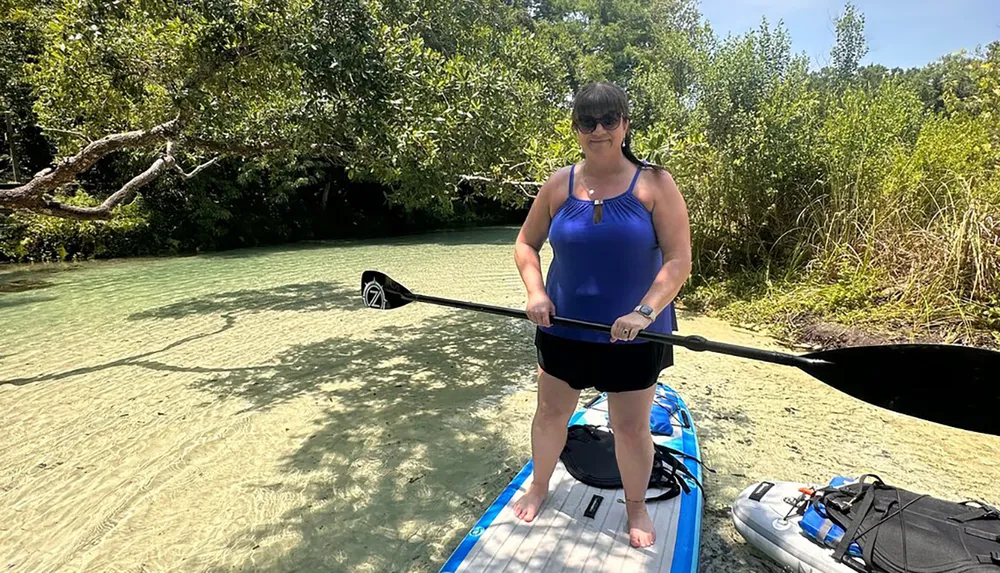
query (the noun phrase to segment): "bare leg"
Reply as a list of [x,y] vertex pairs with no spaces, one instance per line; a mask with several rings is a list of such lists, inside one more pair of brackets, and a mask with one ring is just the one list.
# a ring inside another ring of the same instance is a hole
[[635,502],[631,500],[644,500],[650,476],[654,453],[654,448],[649,426],[650,412],[655,391],[655,386],[644,390],[609,394],[609,405],[611,425],[614,433],[616,456],[625,492],[631,546],[644,547],[651,545],[655,542],[655,531],[644,501]]
[[567,424],[577,405],[580,391],[572,388],[565,382],[550,375],[539,369],[537,403],[531,431],[533,467],[533,480],[527,492],[515,502],[513,507],[515,515],[527,522],[532,521],[547,493],[550,479],[567,439]]

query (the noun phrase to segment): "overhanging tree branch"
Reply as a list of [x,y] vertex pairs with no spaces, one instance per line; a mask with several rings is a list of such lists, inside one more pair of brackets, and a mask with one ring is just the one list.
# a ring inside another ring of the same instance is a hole
[[107,198],[101,205],[90,207],[68,205],[55,201],[43,199],[44,207],[31,209],[35,211],[68,218],[87,220],[98,219],[106,219],[110,217],[111,210],[120,203],[134,195],[137,190],[154,180],[164,171],[175,164],[173,157],[168,155],[156,160],[151,167],[125,184],[122,188]]
[[464,181],[476,181],[495,184],[498,185],[513,185],[518,187],[524,195],[530,198],[534,198],[536,196],[523,189],[526,187],[539,188],[545,183],[533,181],[527,181],[497,180],[483,176],[473,175],[459,175],[459,178]]
[[147,185],[168,170],[175,170],[186,180],[195,176],[203,170],[216,163],[219,157],[217,156],[195,168],[191,173],[186,173],[177,163],[173,153],[173,142],[168,141],[165,155],[159,158],[145,171],[128,182],[119,190],[110,196],[99,206],[74,206],[43,198],[44,207],[31,209],[51,215],[84,220],[103,219],[110,218],[112,209],[123,202],[129,199],[141,188]]
[[174,162],[173,166],[174,170],[178,172],[184,180],[188,180],[196,176],[200,172],[206,168],[216,163],[220,156],[216,156],[207,162],[200,165],[193,170],[192,170],[190,174],[184,172],[182,168]]
[[[97,207],[67,205],[51,198],[57,190],[70,183],[104,157],[114,152],[125,149],[142,149],[178,138],[194,112],[189,99],[200,87],[228,64],[256,57],[261,51],[259,47],[247,45],[231,48],[204,62],[186,78],[179,88],[176,102],[178,114],[174,119],[151,128],[110,135],[92,142],[83,133],[60,129],[44,128],[88,139],[88,143],[81,151],[38,173],[27,184],[11,189],[0,189],[0,209],[19,209],[63,217],[82,219],[109,219],[111,209],[134,195],[136,191],[169,169],[177,170],[185,179],[189,179],[217,161],[217,157],[187,173],[177,166],[169,142],[165,155],[157,160],[145,171],[132,179]],[[252,155],[268,150],[246,145],[230,144],[217,144],[207,141],[196,141],[194,147],[216,152]]]
[[74,181],[78,175],[88,169],[99,160],[110,153],[126,148],[142,148],[166,140],[179,129],[180,123],[177,118],[149,129],[110,135],[90,143],[75,155],[64,159],[55,166],[46,169],[35,175],[33,179],[24,185],[12,189],[0,190],[0,206],[11,208],[20,208],[44,212],[48,210],[46,196],[62,186]]

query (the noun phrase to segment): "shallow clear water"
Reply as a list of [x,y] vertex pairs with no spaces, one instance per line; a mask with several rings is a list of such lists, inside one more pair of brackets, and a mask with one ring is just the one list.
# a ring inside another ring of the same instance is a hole
[[[379,269],[419,293],[522,309],[525,294],[512,257],[516,229],[504,228],[359,242],[318,243],[175,258],[0,268],[0,566],[6,571],[433,571],[528,458],[535,369],[530,323],[421,303],[382,312],[361,305],[361,272]],[[755,479],[780,479],[824,483],[833,475],[876,473],[890,483],[948,498],[976,497],[999,503],[1000,438],[963,432],[894,414],[851,399],[793,368],[677,348],[677,364],[660,378],[680,391],[694,414],[705,461],[718,472],[707,476],[701,564],[703,571],[775,571],[737,535],[728,517],[731,499]],[[772,340],[713,319],[681,312],[681,333],[767,349],[789,350]]]
[[168,259],[133,260],[5,269],[0,276],[0,419],[14,422],[0,438],[0,561],[15,570],[136,567],[214,569],[248,564],[265,569],[318,568],[376,570],[442,561],[483,505],[524,461],[523,452],[511,453],[502,432],[512,421],[499,414],[514,387],[530,385],[535,368],[529,323],[421,304],[381,313],[360,305],[360,276],[368,268],[384,271],[418,293],[522,307],[523,292],[512,256],[516,229],[489,229],[382,241],[325,243]]

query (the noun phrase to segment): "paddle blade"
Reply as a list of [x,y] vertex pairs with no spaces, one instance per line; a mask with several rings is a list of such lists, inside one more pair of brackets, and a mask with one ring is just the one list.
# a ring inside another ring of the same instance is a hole
[[829,364],[804,366],[800,367],[818,379],[856,398],[893,411],[953,427],[1000,436],[1000,352],[966,346],[925,344],[903,344],[897,345],[850,347],[810,353],[805,357],[823,360]]
[[398,308],[405,305],[414,300],[414,295],[407,289],[383,273],[372,270],[367,270],[362,273],[361,295],[365,305],[371,308],[382,310]]

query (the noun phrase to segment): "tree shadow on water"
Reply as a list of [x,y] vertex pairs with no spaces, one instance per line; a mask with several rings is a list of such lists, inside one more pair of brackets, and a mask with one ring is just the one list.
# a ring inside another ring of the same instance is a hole
[[77,262],[73,263],[40,263],[41,266],[31,265],[14,265],[8,268],[0,264],[0,292],[21,292],[25,290],[33,290],[37,288],[46,288],[55,284],[46,278],[55,278],[66,273],[83,269],[86,265],[82,263]]
[[[338,338],[290,349],[270,371],[235,372],[199,383],[207,389],[228,396],[242,396],[257,407],[266,408],[308,390],[329,403],[314,433],[282,463],[281,472],[296,476],[295,492],[301,491],[302,476],[309,476],[305,492],[309,502],[285,513],[276,523],[262,524],[234,538],[233,551],[253,551],[256,571],[405,571],[434,569],[460,541],[467,528],[455,533],[455,515],[468,515],[468,527],[526,460],[506,448],[505,441],[482,427],[475,414],[491,408],[490,399],[503,393],[505,387],[533,380],[535,361],[531,325],[507,319],[470,314],[443,314],[412,328],[384,327],[365,340]],[[292,549],[271,551],[254,545],[294,532],[299,539]]]
[[[21,293],[46,289],[55,286],[55,282],[41,278],[59,272],[58,268],[42,269],[7,271],[0,269],[0,295]],[[0,309],[56,299],[52,296],[40,297],[36,295],[12,298],[0,296]]]
[[290,284],[264,289],[247,289],[214,294],[192,298],[130,315],[128,320],[138,320],[172,318],[176,319],[190,316],[221,313],[233,314],[269,311],[318,311],[356,309],[364,307],[360,297],[360,280],[355,291],[337,283],[324,281]]
[[[169,343],[156,349],[100,363],[68,370],[27,377],[0,380],[0,385],[8,384],[16,386],[45,381],[60,380],[72,377],[120,367],[132,367],[137,366],[160,371],[216,372],[221,370],[196,367],[175,366],[147,359],[193,341],[218,335],[232,328],[235,323],[235,317],[223,316],[225,323],[215,331],[197,333]],[[6,358],[0,354],[0,361]]]
[[29,278],[24,279],[0,280],[0,293],[16,293],[47,288],[55,285],[51,281]]
[[2,310],[19,306],[27,305],[55,300],[57,297],[30,295],[11,299],[7,298],[0,298],[0,310]]
[[[269,365],[229,368],[218,368],[174,365],[151,358],[193,341],[218,335],[232,328],[241,315],[265,311],[302,311],[357,310],[366,308],[360,299],[360,282],[357,291],[352,291],[337,283],[317,281],[309,283],[283,285],[268,289],[252,289],[213,294],[205,297],[194,298],[129,315],[129,320],[179,319],[195,315],[219,315],[225,323],[219,328],[209,332],[195,333],[148,351],[121,357],[101,363],[27,377],[0,380],[0,384],[22,385],[30,383],[63,379],[118,367],[141,367],[153,370],[175,372],[215,373],[236,371],[242,373],[271,371]],[[0,298],[0,310],[5,305]]]

